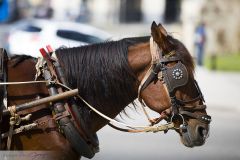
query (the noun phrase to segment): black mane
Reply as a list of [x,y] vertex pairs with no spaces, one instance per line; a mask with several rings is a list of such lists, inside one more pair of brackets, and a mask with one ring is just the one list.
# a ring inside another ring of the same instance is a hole
[[92,106],[97,106],[99,110],[105,106],[112,107],[109,109],[115,109],[120,112],[123,109],[118,107],[120,107],[128,105],[128,103],[132,102],[137,95],[135,86],[137,85],[137,80],[133,72],[129,66],[128,61],[128,47],[136,44],[142,42],[147,42],[149,39],[149,37],[142,37],[138,38],[129,38],[123,39],[119,41],[113,41],[79,47],[71,48],[61,48],[56,50],[56,54],[60,62],[64,69],[65,75],[69,84],[72,88],[79,88],[79,94],[87,100]]

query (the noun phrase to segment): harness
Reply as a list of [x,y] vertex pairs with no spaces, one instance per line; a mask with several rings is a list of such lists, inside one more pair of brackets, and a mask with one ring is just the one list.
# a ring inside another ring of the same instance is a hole
[[[54,118],[60,128],[63,132],[67,139],[75,150],[81,155],[88,158],[92,158],[95,154],[95,153],[99,151],[99,144],[98,139],[96,134],[90,134],[90,132],[85,125],[79,110],[79,109],[83,108],[78,106],[73,97],[71,97],[67,103],[60,101],[56,102],[52,104],[52,110],[54,114]],[[46,81],[48,81],[47,87],[49,92],[51,96],[56,95],[64,92],[64,88],[58,86],[51,81],[59,82],[68,87],[67,81],[65,79],[63,71],[59,63],[58,62],[57,57],[53,55],[55,54],[50,46],[47,46],[48,53],[41,47],[40,51],[43,56],[44,60],[42,66],[42,75]]]
[[[57,122],[60,132],[62,132],[75,150],[81,155],[88,158],[92,158],[99,150],[99,146],[98,139],[96,134],[90,134],[90,132],[85,125],[81,113],[84,112],[80,110],[83,108],[76,105],[74,96],[78,97],[92,110],[105,119],[113,123],[117,124],[122,125],[129,128],[135,128],[135,132],[141,131],[142,132],[157,132],[167,130],[175,127],[173,123],[166,124],[159,126],[138,126],[128,125],[117,121],[103,114],[97,110],[87,102],[78,94],[78,90],[76,89],[73,90],[67,87],[67,83],[63,75],[62,69],[53,53],[51,48],[47,46],[48,52],[43,49],[40,50],[44,58],[41,58],[36,65],[37,71],[36,78],[41,75],[46,80],[37,81],[15,82],[6,82],[6,80],[0,84],[0,86],[29,84],[45,83],[49,91],[50,96],[33,101],[22,104],[15,106],[11,106],[3,110],[3,116],[10,115],[10,125],[9,132],[2,133],[0,139],[4,138],[8,138],[7,149],[10,150],[11,146],[12,136],[19,133],[28,131],[36,128],[40,125],[46,122],[41,122],[35,121],[32,123],[24,125],[21,124],[22,121],[29,121],[31,117],[31,114],[28,114],[24,117],[20,117],[17,112],[27,109],[43,104],[51,102],[52,106],[50,108],[53,113],[53,119]],[[69,98],[67,102],[61,100]],[[19,126],[18,128],[14,129],[14,126]],[[69,90],[71,91],[64,91]]]
[[[68,86],[64,76],[63,71],[56,58],[56,57],[51,56],[53,51],[50,46],[47,46],[48,53],[43,48],[39,50],[42,53],[43,57],[37,64],[40,69],[40,75],[46,80],[42,81],[16,82],[6,82],[6,79],[2,80],[1,78],[2,82],[0,86],[0,90],[10,84],[24,84],[41,83],[45,83],[50,95],[49,97],[44,98],[15,106],[11,106],[4,110],[1,105],[1,118],[3,114],[3,116],[10,115],[10,119],[9,121],[10,127],[8,132],[0,134],[1,138],[7,138],[7,149],[10,150],[13,135],[30,130],[37,128],[37,127],[46,123],[45,121],[33,121],[32,123],[24,125],[21,124],[22,121],[29,121],[31,117],[31,114],[27,114],[25,117],[21,117],[17,112],[37,106],[43,104],[51,102],[50,110],[52,110],[53,118],[49,120],[54,120],[58,126],[58,131],[64,134],[64,135],[74,149],[78,154],[88,158],[92,158],[99,149],[99,144],[98,139],[96,133],[92,134],[85,125],[85,123],[81,114],[81,109],[84,107],[79,107],[75,101],[76,100],[72,97],[77,95],[78,91],[77,89],[70,91],[65,92],[64,86]],[[3,69],[6,67],[1,62],[0,69],[0,75],[1,77],[1,65]],[[68,98],[67,102],[62,100]],[[14,129],[15,126],[19,126],[18,128]],[[1,92],[1,96],[5,94]],[[3,102],[2,98],[0,102]]]
[[[102,117],[110,122],[110,126],[121,131],[137,133],[138,132],[157,132],[162,131],[166,132],[170,129],[181,129],[183,136],[187,136],[188,129],[188,125],[184,117],[190,117],[198,120],[204,123],[209,124],[212,118],[208,115],[199,115],[193,112],[204,110],[207,106],[203,104],[199,104],[195,106],[188,106],[188,104],[198,101],[204,102],[204,99],[196,80],[193,82],[198,93],[197,97],[187,101],[181,100],[175,96],[176,88],[186,85],[189,79],[187,70],[184,64],[182,63],[180,58],[176,56],[175,51],[172,51],[165,56],[151,37],[150,40],[150,47],[152,58],[152,64],[140,84],[138,91],[138,97],[140,102],[144,104],[140,96],[141,91],[145,89],[151,82],[158,80],[163,81],[171,100],[171,107],[172,111],[171,118],[168,118],[168,123],[157,126],[153,126],[166,117],[164,115],[156,120],[149,119],[151,123],[151,126],[134,126],[125,124],[108,117],[97,110],[83,99],[80,95],[75,95],[79,92],[77,89],[72,91],[68,97],[75,96],[79,97],[89,108]],[[47,46],[48,53],[43,49],[40,50],[44,58],[37,63],[37,68],[40,68],[38,75],[40,74],[44,77],[45,81],[37,81],[34,83],[46,83],[51,97],[41,99],[45,102],[50,100],[52,103],[53,116],[59,126],[60,129],[64,134],[72,146],[79,154],[88,158],[92,158],[95,153],[99,151],[99,144],[96,134],[90,134],[90,133],[85,125],[80,113],[82,107],[78,107],[74,98],[70,98],[67,102],[59,100],[64,98],[60,95],[66,94],[66,90],[71,90],[66,81],[61,67],[53,51],[50,46]],[[30,102],[30,104],[8,107],[8,110],[4,110],[3,113],[7,115],[10,114],[14,119],[14,125],[17,123],[16,118],[18,118],[16,112],[22,109],[33,107],[36,102]],[[15,134],[35,128],[38,125],[33,123],[32,124],[26,125],[12,131],[11,135]],[[180,117],[182,121],[182,123],[179,128],[175,128],[173,120]],[[112,124],[115,123],[131,129],[126,129],[118,127]],[[169,67],[166,65],[170,62],[176,62],[175,66]],[[27,120],[31,116],[20,118],[20,120]],[[62,97],[55,101],[52,97]],[[1,83],[6,85],[11,83]],[[2,135],[2,137],[6,137],[6,135]],[[145,113],[147,113],[143,107]]]

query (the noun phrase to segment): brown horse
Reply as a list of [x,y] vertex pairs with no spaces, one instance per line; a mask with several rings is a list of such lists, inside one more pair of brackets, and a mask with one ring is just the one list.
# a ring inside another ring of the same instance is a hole
[[[107,42],[80,47],[72,48],[63,48],[56,50],[56,54],[62,67],[67,81],[71,88],[78,88],[80,95],[90,104],[103,113],[112,118],[119,114],[127,105],[131,103],[137,98],[139,85],[152,65],[151,49],[149,39],[151,37],[141,37],[137,38],[127,38],[119,41]],[[152,73],[157,72],[156,74],[150,74],[139,93],[139,98],[143,100],[149,108],[165,116],[167,121],[173,121],[175,125],[175,129],[179,134],[184,145],[190,147],[203,145],[208,134],[209,126],[209,118],[203,105],[204,101],[201,92],[194,79],[194,66],[192,57],[182,43],[167,34],[161,24],[157,25],[153,22],[151,29],[153,39],[157,45],[160,54],[160,62],[153,67]],[[58,151],[51,155],[56,159],[77,159],[79,156],[71,146],[63,134],[59,131],[58,126],[53,119],[51,112],[48,106],[43,105],[22,111],[18,114],[32,113],[31,121],[40,121],[44,123],[36,129],[18,134],[13,135],[12,150],[37,150]],[[43,97],[48,96],[48,92],[46,88],[45,84],[27,84],[23,85],[12,85],[8,86],[8,105],[15,105]],[[26,56],[15,56],[8,63],[8,81],[30,81],[34,80],[36,59]],[[94,134],[109,122],[86,107],[83,102],[78,102],[81,107],[81,113],[89,134]],[[182,76],[182,72],[187,75],[184,84],[176,86],[171,89],[171,86],[176,84],[167,80],[168,72],[172,69],[173,76]],[[4,116],[3,123],[2,132],[8,132],[8,117]],[[1,147],[6,148],[6,138]],[[175,66],[180,66],[180,70],[174,70]],[[186,73],[184,71],[185,67]]]

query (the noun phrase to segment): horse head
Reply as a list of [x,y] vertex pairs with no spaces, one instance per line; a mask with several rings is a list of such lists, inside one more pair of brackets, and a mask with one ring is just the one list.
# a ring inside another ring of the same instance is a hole
[[[166,120],[175,124],[175,129],[180,135],[182,143],[187,147],[200,146],[204,144],[209,132],[209,124],[211,120],[211,117],[207,115],[203,96],[197,82],[194,78],[194,64],[191,56],[183,44],[168,34],[161,24],[157,24],[153,21],[151,28],[152,42],[145,44],[141,44],[137,46],[130,47],[129,58],[130,67],[134,68],[134,72],[137,73],[137,77],[140,82],[139,91],[139,98],[143,100],[148,107],[153,110],[164,116]],[[138,60],[134,58],[137,52],[141,55]],[[154,63],[153,59],[154,56],[159,56]],[[155,53],[146,53],[150,51]]]

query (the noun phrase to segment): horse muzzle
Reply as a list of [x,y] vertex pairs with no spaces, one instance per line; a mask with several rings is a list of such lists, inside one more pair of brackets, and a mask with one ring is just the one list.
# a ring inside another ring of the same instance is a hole
[[202,146],[205,142],[209,135],[209,125],[204,125],[198,124],[200,125],[196,125],[196,127],[192,128],[188,125],[182,126],[180,126],[181,140],[183,144],[187,147]]

